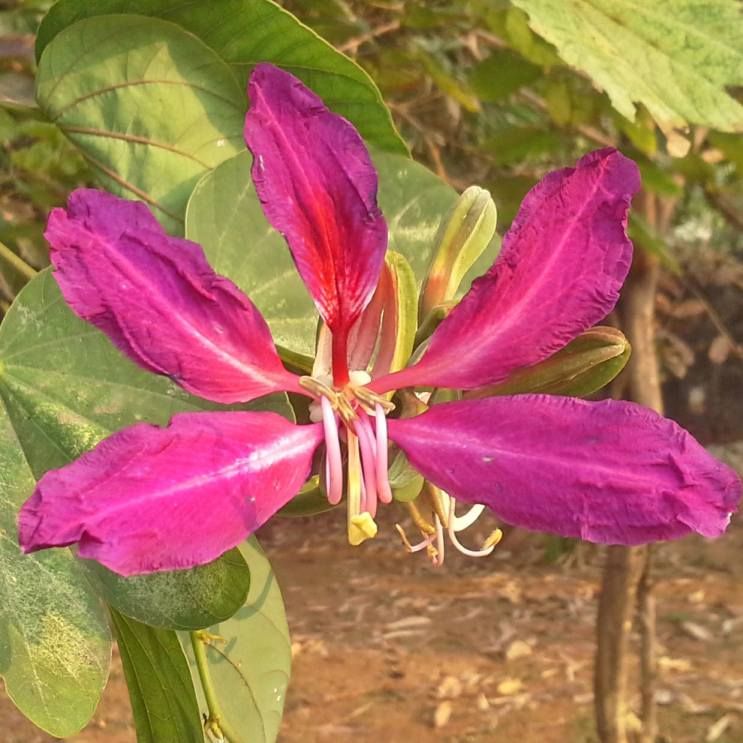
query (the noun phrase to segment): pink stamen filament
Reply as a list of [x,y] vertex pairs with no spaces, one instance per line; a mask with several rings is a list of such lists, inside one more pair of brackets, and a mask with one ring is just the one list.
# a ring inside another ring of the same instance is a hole
[[323,395],[320,399],[322,411],[326,450],[325,468],[326,478],[326,487],[328,502],[332,505],[336,505],[341,502],[343,491],[343,482],[342,461],[338,426],[335,412],[330,401]]
[[377,508],[377,486],[375,468],[377,453],[373,435],[367,415],[361,411],[356,426],[356,433],[358,437],[361,454],[363,474],[363,482],[364,488],[363,492],[362,509],[368,512],[373,518],[376,514]]
[[413,553],[418,552],[430,546],[433,542],[435,538],[435,535],[429,535],[424,539],[420,542],[414,545],[407,544],[406,547],[409,552]]
[[381,405],[377,404],[375,408],[376,459],[376,476],[379,500],[386,504],[391,503],[393,498],[388,475],[388,444],[387,421],[385,412]]

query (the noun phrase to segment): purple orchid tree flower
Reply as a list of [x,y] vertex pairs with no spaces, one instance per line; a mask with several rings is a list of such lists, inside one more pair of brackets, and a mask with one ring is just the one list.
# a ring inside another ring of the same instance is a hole
[[[307,396],[316,422],[299,426],[268,412],[212,412],[177,414],[166,428],[140,423],[112,435],[73,463],[44,475],[19,515],[19,540],[24,551],[77,544],[79,553],[125,575],[191,567],[211,561],[249,536],[295,495],[311,473],[322,445],[326,495],[333,505],[347,495],[351,543],[375,535],[377,502],[391,502],[387,450],[396,444],[436,491],[435,524],[411,550],[442,548],[445,533],[459,546],[457,535],[486,506],[510,524],[596,542],[630,545],[679,537],[694,532],[713,538],[724,531],[741,495],[741,483],[733,471],[713,458],[681,427],[648,409],[626,402],[592,402],[546,395],[516,395],[424,405],[429,388],[476,389],[491,385],[550,356],[612,311],[630,264],[632,247],[625,230],[629,204],[640,183],[636,165],[613,149],[589,153],[573,167],[548,174],[526,197],[496,260],[434,332],[422,356],[403,370],[378,370],[374,378],[348,364],[360,354],[355,346],[384,268],[388,229],[376,201],[377,175],[359,133],[293,76],[265,63],[251,73],[245,139],[254,156],[252,176],[268,220],[284,236],[331,339],[327,376],[298,377],[284,367],[258,309],[236,286],[210,269],[198,244],[166,235],[145,205],[86,188],[72,193],[67,208],[52,211],[46,233],[56,278],[67,302],[78,315],[101,329],[124,354],[151,372],[167,375],[191,393],[219,403],[246,402],[271,392],[288,391]],[[423,414],[397,418],[389,394],[400,389],[417,395]],[[495,546],[493,538],[480,549],[463,551],[486,555]],[[471,511],[457,517],[456,501],[471,504]]]

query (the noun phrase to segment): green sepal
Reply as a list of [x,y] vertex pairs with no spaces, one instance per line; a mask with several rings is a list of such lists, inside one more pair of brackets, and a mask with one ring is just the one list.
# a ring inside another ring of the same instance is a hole
[[415,500],[419,495],[422,490],[424,482],[423,476],[409,464],[407,458],[402,451],[398,451],[392,461],[389,470],[389,480],[394,499],[399,502],[409,502]]

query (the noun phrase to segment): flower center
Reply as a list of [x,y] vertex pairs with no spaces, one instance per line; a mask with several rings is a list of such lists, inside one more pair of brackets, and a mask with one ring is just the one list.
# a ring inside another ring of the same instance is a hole
[[341,389],[333,388],[331,377],[301,377],[300,384],[318,398],[310,406],[310,420],[323,423],[326,447],[325,470],[325,485],[329,503],[337,505],[343,496],[343,466],[340,439],[345,439],[347,451],[347,468],[346,487],[348,518],[348,540],[353,545],[358,545],[377,534],[377,526],[374,520],[379,502],[391,503],[392,495],[388,477],[388,442],[386,414],[395,407],[384,397],[365,388],[371,379],[366,371],[350,371],[348,383]]
[[[348,541],[355,547],[376,536],[378,529],[375,518],[379,502],[391,503],[393,499],[388,473],[388,450],[387,415],[395,406],[384,396],[367,389],[372,377],[365,371],[350,371],[348,383],[340,389],[333,386],[333,378],[329,375],[304,376],[299,383],[316,398],[309,406],[311,421],[323,423],[326,449],[325,458],[325,488],[330,505],[339,505],[344,493],[343,459],[340,441],[345,441],[347,453],[346,485]],[[490,555],[502,537],[501,529],[494,530],[479,549],[470,549],[461,543],[456,534],[472,525],[484,511],[484,505],[474,505],[463,515],[457,516],[455,499],[429,483],[425,483],[421,501],[430,508],[430,520],[423,516],[415,501],[406,504],[412,519],[422,536],[422,541],[412,545],[401,525],[395,526],[408,552],[426,551],[433,564],[438,567],[444,563],[446,535],[454,549],[472,558]]]

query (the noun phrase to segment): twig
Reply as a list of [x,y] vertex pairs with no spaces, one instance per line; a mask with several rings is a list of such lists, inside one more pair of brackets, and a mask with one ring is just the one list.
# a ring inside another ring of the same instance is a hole
[[651,567],[652,551],[650,545],[646,548],[645,563],[638,587],[638,614],[641,644],[640,652],[641,674],[641,718],[642,722],[641,743],[654,743],[657,736],[657,709],[655,698],[657,679],[656,606],[655,597],[652,590]]
[[353,37],[342,44],[338,48],[341,52],[355,55],[358,51],[359,47],[383,35],[399,30],[401,24],[399,19],[395,19],[372,29],[366,33]]
[[719,334],[725,337],[729,344],[733,353],[743,360],[743,344],[738,343],[714,307],[700,290],[689,280],[682,276],[680,279],[682,284],[700,301],[711,321],[717,330]]
[[27,263],[0,241],[0,259],[8,264],[20,274],[28,281],[32,280],[39,272]]

